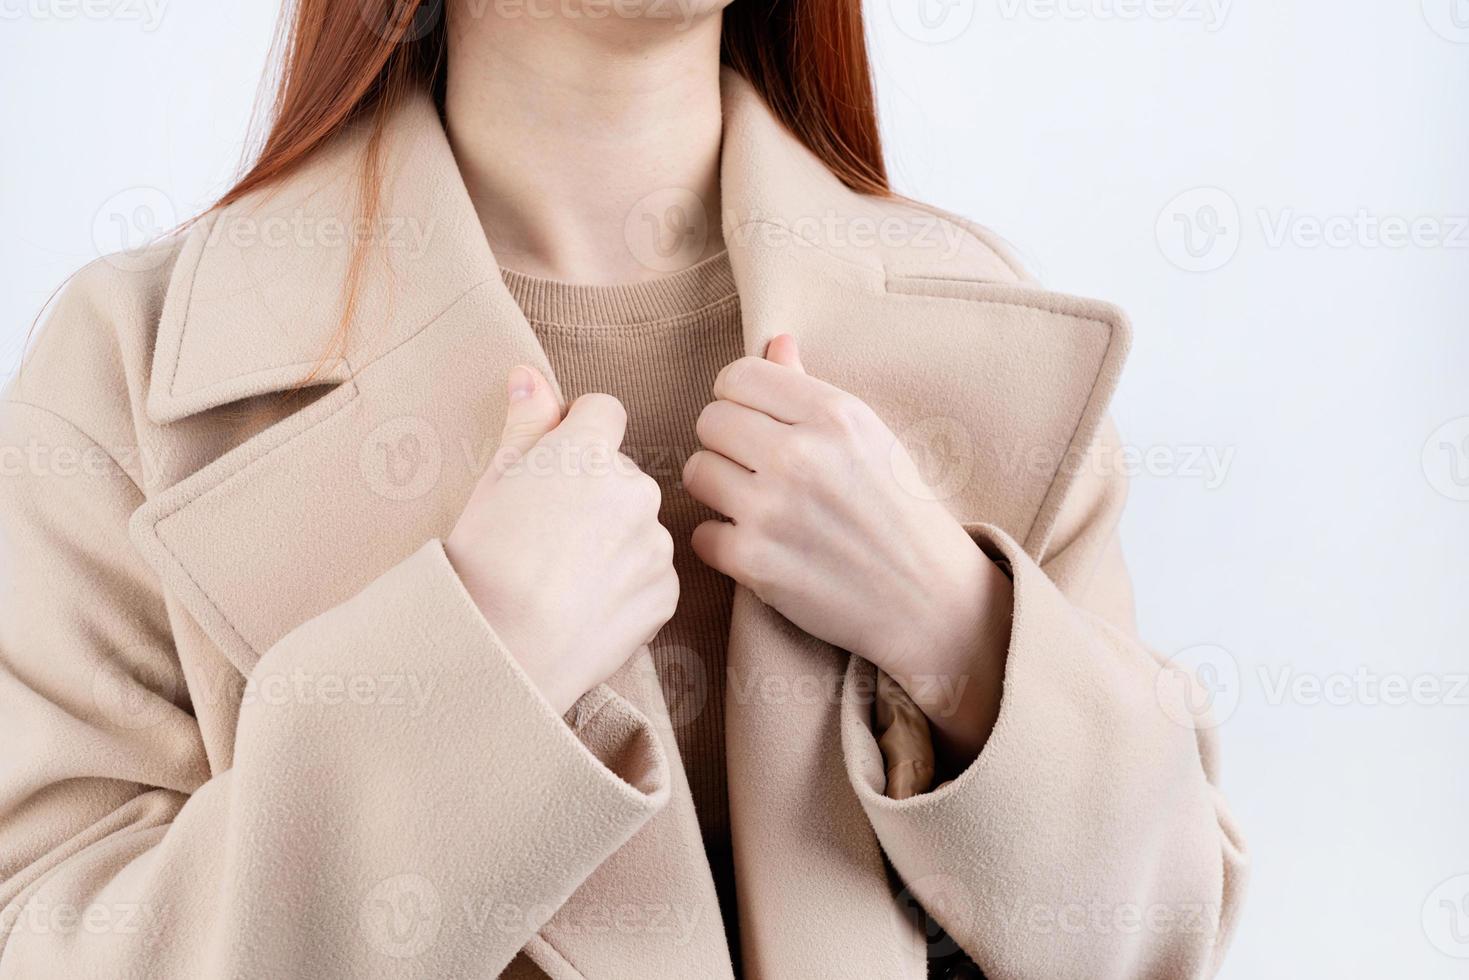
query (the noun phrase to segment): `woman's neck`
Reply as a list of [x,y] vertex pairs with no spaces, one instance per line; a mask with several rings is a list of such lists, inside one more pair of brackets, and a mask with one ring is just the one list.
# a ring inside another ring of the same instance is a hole
[[644,281],[689,266],[721,249],[718,170],[721,129],[719,78],[720,4],[703,15],[619,17],[615,4],[600,20],[549,13],[556,6],[513,5],[515,13],[495,12],[496,4],[468,3],[451,5],[446,102],[447,129],[461,172],[499,264],[532,275],[590,285]]

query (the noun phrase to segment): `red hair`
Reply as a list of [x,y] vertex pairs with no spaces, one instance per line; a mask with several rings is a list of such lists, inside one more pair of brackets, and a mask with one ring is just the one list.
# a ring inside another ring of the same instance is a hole
[[[379,152],[386,120],[408,92],[427,89],[442,105],[446,36],[443,0],[296,0],[292,13],[283,16],[277,46],[278,73],[263,147],[240,179],[213,205],[216,210],[290,175],[343,128],[361,119],[369,125],[367,160],[362,175],[362,211],[370,220],[379,204]],[[849,188],[882,197],[889,193],[878,128],[860,0],[735,0],[724,11],[721,60],[749,80],[787,127]],[[361,262],[354,260],[348,277],[344,328],[351,323]]]
[[[354,119],[371,116],[374,136],[405,93],[421,86],[442,97],[445,41],[444,0],[297,0],[289,23],[283,19],[279,47],[279,77],[271,107],[270,126],[261,151],[240,180],[215,205],[220,208],[293,172],[308,156]],[[888,194],[860,3],[856,0],[736,0],[725,10],[721,59],[751,82],[781,120],[846,185],[862,193]]]

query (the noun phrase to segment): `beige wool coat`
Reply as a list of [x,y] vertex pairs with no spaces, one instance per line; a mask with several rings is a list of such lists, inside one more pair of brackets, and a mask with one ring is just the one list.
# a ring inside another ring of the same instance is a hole
[[[592,978],[729,978],[730,952],[663,695],[645,651],[562,719],[539,697],[463,589],[440,547],[491,452],[504,415],[503,377],[512,364],[549,365],[501,279],[432,104],[424,96],[396,114],[385,145],[382,220],[370,228],[355,328],[308,393],[289,394],[332,346],[347,268],[362,138],[344,137],[275,191],[251,196],[149,250],[93,262],[64,289],[0,412],[0,978]],[[1191,979],[1213,975],[1235,923],[1246,871],[1241,841],[1214,783],[1214,746],[1192,698],[1137,638],[1115,531],[1124,494],[1104,416],[1129,340],[1123,316],[1106,304],[1059,295],[1030,282],[988,232],[906,202],[864,199],[843,187],[772,116],[745,83],[727,76],[722,218],[751,353],[782,331],[796,335],[809,371],[866,399],[937,478],[929,481],[980,544],[1014,571],[1015,609],[999,722],[978,760],[945,787],[891,800],[872,727],[873,667],[802,633],[741,588],[729,641],[728,774],[744,972],[754,978],[918,978],[926,968],[920,907],[994,980]]]

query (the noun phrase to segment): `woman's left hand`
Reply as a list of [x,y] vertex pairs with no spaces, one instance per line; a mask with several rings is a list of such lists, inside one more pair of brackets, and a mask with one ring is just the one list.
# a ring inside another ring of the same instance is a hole
[[940,757],[952,768],[976,757],[997,718],[1011,612],[1011,583],[934,495],[926,492],[915,465],[892,432],[861,399],[804,373],[793,338],[784,335],[771,342],[766,359],[746,357],[727,365],[714,381],[714,400],[699,417],[696,432],[705,449],[692,455],[683,471],[683,483],[693,497],[730,519],[702,523],[693,534],[693,548],[705,563],[738,581],[804,631],[872,662],[899,682],[935,725]]

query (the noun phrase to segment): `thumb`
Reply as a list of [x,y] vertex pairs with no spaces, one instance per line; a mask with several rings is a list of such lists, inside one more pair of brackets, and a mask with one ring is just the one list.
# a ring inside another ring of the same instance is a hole
[[803,374],[806,373],[800,358],[795,338],[788,334],[781,334],[771,340],[767,348],[766,359],[772,362],[793,368]]
[[556,427],[561,420],[560,406],[549,384],[539,370],[520,364],[510,371],[507,381],[508,406],[493,469],[497,477],[529,451],[544,435]]

